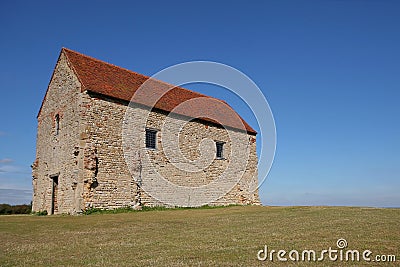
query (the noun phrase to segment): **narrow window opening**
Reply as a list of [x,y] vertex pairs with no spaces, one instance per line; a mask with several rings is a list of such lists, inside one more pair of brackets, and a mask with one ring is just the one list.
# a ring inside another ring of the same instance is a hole
[[156,137],[157,131],[152,129],[146,129],[146,144],[146,148],[155,149],[156,149]]
[[55,117],[55,134],[57,135],[59,134],[60,126],[60,118],[58,113]]
[[223,150],[224,142],[216,142],[216,158],[219,159],[223,159]]

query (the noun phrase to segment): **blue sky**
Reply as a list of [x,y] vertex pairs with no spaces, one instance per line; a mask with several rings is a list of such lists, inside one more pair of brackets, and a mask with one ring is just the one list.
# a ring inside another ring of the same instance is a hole
[[[194,60],[209,60],[231,65],[248,75],[263,91],[274,114],[277,131],[277,149],[274,164],[265,183],[260,187],[260,195],[264,205],[338,205],[400,207],[400,15],[400,2],[387,0],[315,0],[303,1],[201,1],[189,3],[185,1],[71,1],[59,4],[52,1],[1,1],[0,6],[0,91],[0,202],[27,203],[31,200],[31,184],[30,167],[35,157],[36,117],[61,48],[66,47],[147,75],[151,75],[171,65]],[[210,86],[193,85],[188,87],[226,100],[256,129],[257,125],[250,111],[236,97],[223,89]]]

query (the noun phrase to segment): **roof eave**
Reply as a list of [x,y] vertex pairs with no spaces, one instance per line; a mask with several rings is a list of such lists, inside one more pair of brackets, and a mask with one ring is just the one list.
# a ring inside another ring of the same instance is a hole
[[[120,102],[125,105],[129,105],[130,101],[125,100],[120,98],[112,97],[114,96],[105,95],[90,89],[91,88],[85,88],[83,92],[84,93],[90,93],[101,99],[108,101],[107,98],[110,99]],[[226,128],[238,130],[243,132],[246,131],[246,133],[252,135],[256,136],[257,135],[257,131],[256,131],[249,125],[239,116],[242,121],[247,125],[246,130],[241,129],[234,127],[226,125],[221,125]],[[158,108],[148,106],[141,103],[134,102],[136,105],[145,107],[149,108],[153,108],[156,110],[162,111],[168,113],[172,113],[181,116],[187,117],[189,116],[177,113],[176,113],[166,110]],[[198,118],[195,118],[202,122],[216,124],[210,121]]]

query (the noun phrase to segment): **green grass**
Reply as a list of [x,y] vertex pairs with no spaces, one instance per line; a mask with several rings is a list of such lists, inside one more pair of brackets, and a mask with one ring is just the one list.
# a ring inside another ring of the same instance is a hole
[[[140,210],[131,208],[132,207],[124,207],[115,209],[107,210],[108,209],[93,208],[89,209],[84,212],[85,215],[100,214],[112,214],[123,213],[134,212],[155,211],[167,211],[176,210],[197,209],[214,209],[230,207],[235,206],[239,206],[237,205],[219,206],[215,206],[203,205],[205,206],[195,207],[170,207],[158,206],[150,207],[146,206],[142,207],[141,208]],[[37,213],[34,214],[36,215],[48,215],[46,211],[45,214],[41,214],[41,212]]]
[[313,249],[318,252],[329,247],[336,248],[336,241],[340,238],[345,238],[348,243],[348,249],[370,250],[375,254],[396,254],[397,263],[385,263],[379,266],[397,266],[400,261],[400,209],[355,208],[349,207],[249,207],[235,206],[226,208],[208,209],[179,209],[109,214],[96,214],[88,216],[44,216],[18,215],[0,216],[0,266],[267,266],[317,266],[378,266],[378,263],[355,262],[351,263],[326,261],[317,263],[304,262],[296,263],[291,261],[284,263],[258,262],[256,254],[265,244],[271,249],[298,250]]

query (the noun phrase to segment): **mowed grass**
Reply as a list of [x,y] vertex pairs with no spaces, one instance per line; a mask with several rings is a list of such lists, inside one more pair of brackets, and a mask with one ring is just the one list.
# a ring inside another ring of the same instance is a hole
[[379,266],[377,262],[369,263],[363,262],[325,261],[316,263],[308,262],[276,262],[261,262],[257,260],[257,252],[266,245],[270,249],[299,250],[312,249],[319,252],[330,247],[336,249],[336,241],[340,238],[345,238],[348,243],[347,249],[370,250],[375,254],[387,254],[396,255],[397,262],[381,264],[381,266],[400,266],[400,209],[357,208],[347,207],[268,207],[236,206],[223,208],[153,211],[116,214],[103,214],[84,216],[32,216],[28,215],[12,216],[0,216],[0,266],[264,266],[305,266],[314,265],[329,266]]

